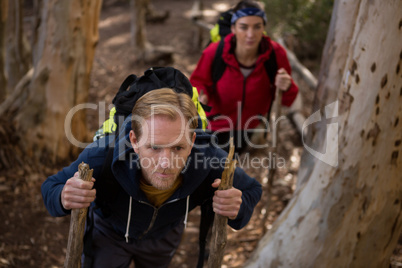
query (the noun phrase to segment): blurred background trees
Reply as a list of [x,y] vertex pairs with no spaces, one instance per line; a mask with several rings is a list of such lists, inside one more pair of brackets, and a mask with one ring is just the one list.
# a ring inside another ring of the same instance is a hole
[[281,37],[285,39],[288,47],[295,52],[298,57],[307,67],[316,69],[312,71],[318,71],[318,65],[314,63],[320,60],[328,29],[334,1],[330,0],[263,0],[268,20],[267,27],[269,35],[275,38]]
[[[101,4],[100,0],[91,3],[81,2],[81,7],[73,2],[63,1],[56,3],[38,0],[34,1],[14,0],[0,0],[1,9],[0,26],[0,101],[4,101],[8,96],[8,101],[3,103],[0,107],[0,113],[12,118],[13,124],[5,132],[18,133],[13,140],[25,138],[22,133],[26,132],[26,128],[30,127],[30,140],[45,141],[38,147],[46,150],[51,159],[61,159],[68,155],[77,154],[79,150],[70,147],[64,139],[55,138],[60,134],[64,136],[64,132],[47,134],[44,126],[39,127],[38,120],[43,122],[46,115],[45,108],[34,108],[34,103],[58,106],[54,111],[59,110],[61,104],[65,109],[74,107],[75,102],[64,102],[71,97],[55,99],[49,102],[49,94],[56,91],[54,86],[43,91],[42,87],[52,82],[41,81],[42,85],[38,86],[34,82],[45,79],[57,81],[58,92],[56,96],[61,97],[60,90],[70,88],[78,76],[85,83],[74,89],[82,102],[87,98],[90,75],[93,56],[95,52],[97,24]],[[289,48],[295,52],[305,65],[317,73],[319,66],[320,57],[329,23],[333,0],[314,1],[310,0],[264,0],[268,18],[267,31],[274,39],[283,38]],[[64,49],[68,49],[72,60],[87,59],[86,64],[81,60],[74,63],[63,60],[57,64],[68,64],[80,69],[76,64],[84,64],[86,74],[72,73],[68,74],[55,66],[50,67],[65,54]],[[83,120],[86,114],[82,111],[78,111],[80,119],[74,118],[72,134],[78,140],[85,140],[85,123],[78,123]],[[30,30],[24,29],[24,9],[28,8],[32,11]],[[165,55],[174,53],[168,46],[155,45],[153,51],[161,49],[157,54]],[[136,44],[134,53],[143,57],[147,54],[143,50],[143,45]],[[61,80],[61,74],[71,75],[63,84],[59,84]],[[4,157],[0,157],[0,166],[2,161],[9,162],[6,155],[11,155],[4,152]],[[229,0],[227,6],[233,6],[237,1]],[[27,150],[32,157],[33,153],[28,142]],[[130,1],[124,0],[115,0],[127,5]],[[61,120],[57,119],[54,125],[59,125]],[[133,11],[132,20],[138,16]],[[143,2],[131,0],[131,4]],[[145,24],[139,29],[145,32]],[[39,70],[49,72],[43,77],[39,77],[45,74]],[[143,43],[145,38],[136,38]],[[64,10],[58,10],[58,6],[63,6]],[[155,38],[150,31],[149,37]],[[7,143],[12,141],[7,137]],[[54,27],[59,30],[56,34]],[[77,38],[84,38],[80,42]],[[154,55],[150,58],[159,58]],[[35,130],[39,132],[32,135]],[[74,18],[77,23],[73,23]],[[81,53],[82,57],[77,55]],[[37,139],[33,137],[42,137]]]
[[[42,1],[35,1],[33,6],[34,14],[31,19],[30,31],[24,31],[23,22],[24,5],[22,0],[1,0],[0,41],[0,64],[0,80],[2,89],[0,93],[0,120],[1,124],[0,138],[1,142],[0,153],[0,168],[6,170],[18,167],[33,168],[38,161],[49,163],[56,163],[70,158],[78,153],[83,146],[78,146],[79,142],[88,140],[86,113],[82,108],[72,112],[74,106],[87,102],[93,61],[95,52],[95,47],[98,41],[98,24],[102,0]],[[27,32],[31,35],[31,42],[27,42]],[[74,143],[74,139],[79,141]]]

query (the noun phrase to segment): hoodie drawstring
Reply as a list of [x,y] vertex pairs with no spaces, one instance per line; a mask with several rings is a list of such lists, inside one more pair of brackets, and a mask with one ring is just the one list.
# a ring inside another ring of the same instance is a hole
[[186,212],[184,221],[184,225],[185,225],[184,229],[186,229],[187,225],[187,221],[189,209],[189,199],[190,195],[187,196],[186,207]]
[[132,207],[132,198],[130,195],[129,206],[128,217],[127,222],[126,233],[125,235],[126,243],[130,242],[129,241],[129,229],[131,217]]

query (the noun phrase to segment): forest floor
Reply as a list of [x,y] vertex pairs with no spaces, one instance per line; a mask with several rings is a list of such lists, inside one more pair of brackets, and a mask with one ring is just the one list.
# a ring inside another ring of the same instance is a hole
[[[193,1],[183,0],[155,0],[151,1],[159,11],[170,11],[170,16],[163,24],[147,24],[147,38],[151,44],[159,46],[170,46],[175,49],[172,59],[166,59],[150,63],[139,62],[130,43],[130,14],[127,0],[104,0],[99,26],[100,39],[96,50],[91,79],[90,102],[102,105],[101,102],[110,104],[120,84],[126,76],[132,73],[140,75],[150,66],[172,66],[182,71],[189,76],[194,69],[201,54],[200,48],[194,40],[198,33],[198,28],[188,19]],[[44,207],[40,190],[40,186],[46,177],[57,172],[60,167],[50,167],[38,172],[18,171],[0,172],[0,267],[62,267],[65,258],[70,217],[55,218],[50,216]],[[282,120],[276,155],[285,161],[284,167],[277,169],[277,175],[269,195],[267,180],[268,172],[266,168],[245,168],[246,172],[262,183],[264,188],[263,197],[257,206],[249,224],[240,231],[235,231],[228,227],[228,240],[223,261],[224,267],[242,267],[265,232],[271,228],[273,223],[291,198],[294,190],[303,147],[300,136],[289,120]],[[198,259],[198,228],[200,215],[199,208],[190,213],[189,222],[181,243],[169,267],[195,267]],[[233,4],[234,0],[220,1],[204,0],[206,20],[213,24],[217,17],[217,10],[222,10]],[[312,102],[314,93],[295,75],[293,75],[300,88],[304,104],[302,112],[307,118],[311,112]],[[94,110],[88,116],[88,125],[93,134],[102,123],[104,114]],[[392,267],[402,267],[402,247],[400,242],[391,259]],[[248,151],[250,157],[267,157],[271,151],[266,149]],[[201,48],[205,46],[208,39],[208,32],[203,30],[204,41]],[[259,143],[266,143],[270,140],[258,137]]]

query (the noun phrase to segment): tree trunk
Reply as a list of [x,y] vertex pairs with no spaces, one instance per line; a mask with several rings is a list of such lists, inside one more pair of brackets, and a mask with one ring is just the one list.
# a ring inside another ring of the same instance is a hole
[[5,63],[5,36],[6,38],[5,32],[8,10],[8,0],[0,0],[0,103],[4,100],[7,94],[7,89],[6,91],[7,83],[7,82],[5,74],[5,67],[4,69]]
[[[21,90],[21,95],[13,94],[12,107],[5,112],[14,117],[20,140],[19,146],[23,148],[27,156],[55,162],[67,159],[86,144],[82,144],[88,138],[85,110],[79,110],[75,112],[72,108],[80,104],[87,102],[90,76],[95,49],[98,39],[98,23],[102,0],[65,0],[61,1],[49,0],[47,1],[39,1],[41,15],[33,48],[33,57],[34,67],[31,82],[27,84],[26,90]],[[74,115],[70,119],[67,115]]]
[[[333,12],[323,52],[318,84],[313,107],[313,112],[322,109],[327,105],[336,101],[341,84],[343,73],[347,59],[350,45],[355,28],[358,19],[359,1],[353,1],[343,0],[334,2]],[[306,142],[309,146],[313,146],[315,150],[323,151],[326,144],[324,139],[320,138],[326,135],[326,121],[321,121],[303,130],[304,133],[308,128],[308,133]],[[301,160],[297,184],[297,188],[309,178],[314,168],[316,160],[308,151],[305,151]]]
[[147,9],[148,1],[150,0],[130,0],[130,6],[132,15],[131,16],[131,39],[136,51],[137,56],[144,55],[147,44],[146,31],[145,22],[146,24],[145,14]]
[[162,22],[169,17],[169,12],[158,14],[152,11],[153,9],[150,0],[130,0],[131,20],[131,42],[134,47],[136,59],[140,62],[145,63],[154,63],[159,60],[163,60],[167,63],[172,61],[173,48],[168,46],[155,46],[150,43],[147,39],[146,26],[146,14],[149,13],[149,20],[152,20],[154,22]]
[[26,74],[29,69],[31,65],[32,60],[31,59],[30,48],[25,36],[23,33],[23,0],[9,0],[8,9],[8,16],[6,30],[6,62],[5,62],[7,78],[7,88],[9,93],[13,90],[22,77]]
[[[274,224],[273,228],[261,240],[257,248],[245,267],[388,267],[391,255],[402,229],[402,184],[400,171],[402,164],[401,150],[402,130],[402,94],[400,69],[402,54],[399,40],[402,40],[401,19],[402,1],[336,1],[330,31],[327,41],[317,96],[318,103],[324,103],[326,119],[337,117],[337,122],[325,122],[329,136],[323,130],[315,133],[315,140],[321,144],[326,144],[326,151],[338,156],[335,162],[324,158],[311,158],[312,170],[306,173],[299,172],[299,177],[302,181],[288,205]],[[339,101],[339,109],[338,102],[329,104],[330,100]]]

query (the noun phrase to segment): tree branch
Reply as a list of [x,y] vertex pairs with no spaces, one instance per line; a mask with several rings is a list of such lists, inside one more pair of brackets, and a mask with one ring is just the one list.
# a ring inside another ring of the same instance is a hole
[[15,107],[14,105],[17,100],[20,102],[26,100],[26,96],[23,100],[21,100],[22,94],[26,88],[27,88],[31,81],[33,76],[34,70],[34,68],[31,68],[21,79],[18,83],[15,88],[12,92],[5,100],[5,101],[0,104],[0,116],[4,114],[4,113],[8,113],[12,111]]
[[[81,209],[72,209],[70,223],[68,242],[65,262],[64,265],[65,268],[72,268],[81,267],[81,257],[83,249],[83,240],[85,228],[86,216],[89,208],[83,208]],[[78,166],[79,176],[80,179],[86,181],[91,181],[93,169],[89,169],[89,165],[83,162]]]
[[[215,216],[212,230],[211,249],[210,251],[211,253],[208,260],[208,268],[217,268],[221,267],[222,262],[225,248],[227,240],[227,217],[217,214]],[[222,174],[221,183],[219,186],[218,190],[225,190],[231,188],[233,184],[233,178],[236,165],[236,160],[233,159],[234,151],[233,138],[230,138],[230,148],[229,153],[226,160],[224,170]]]

